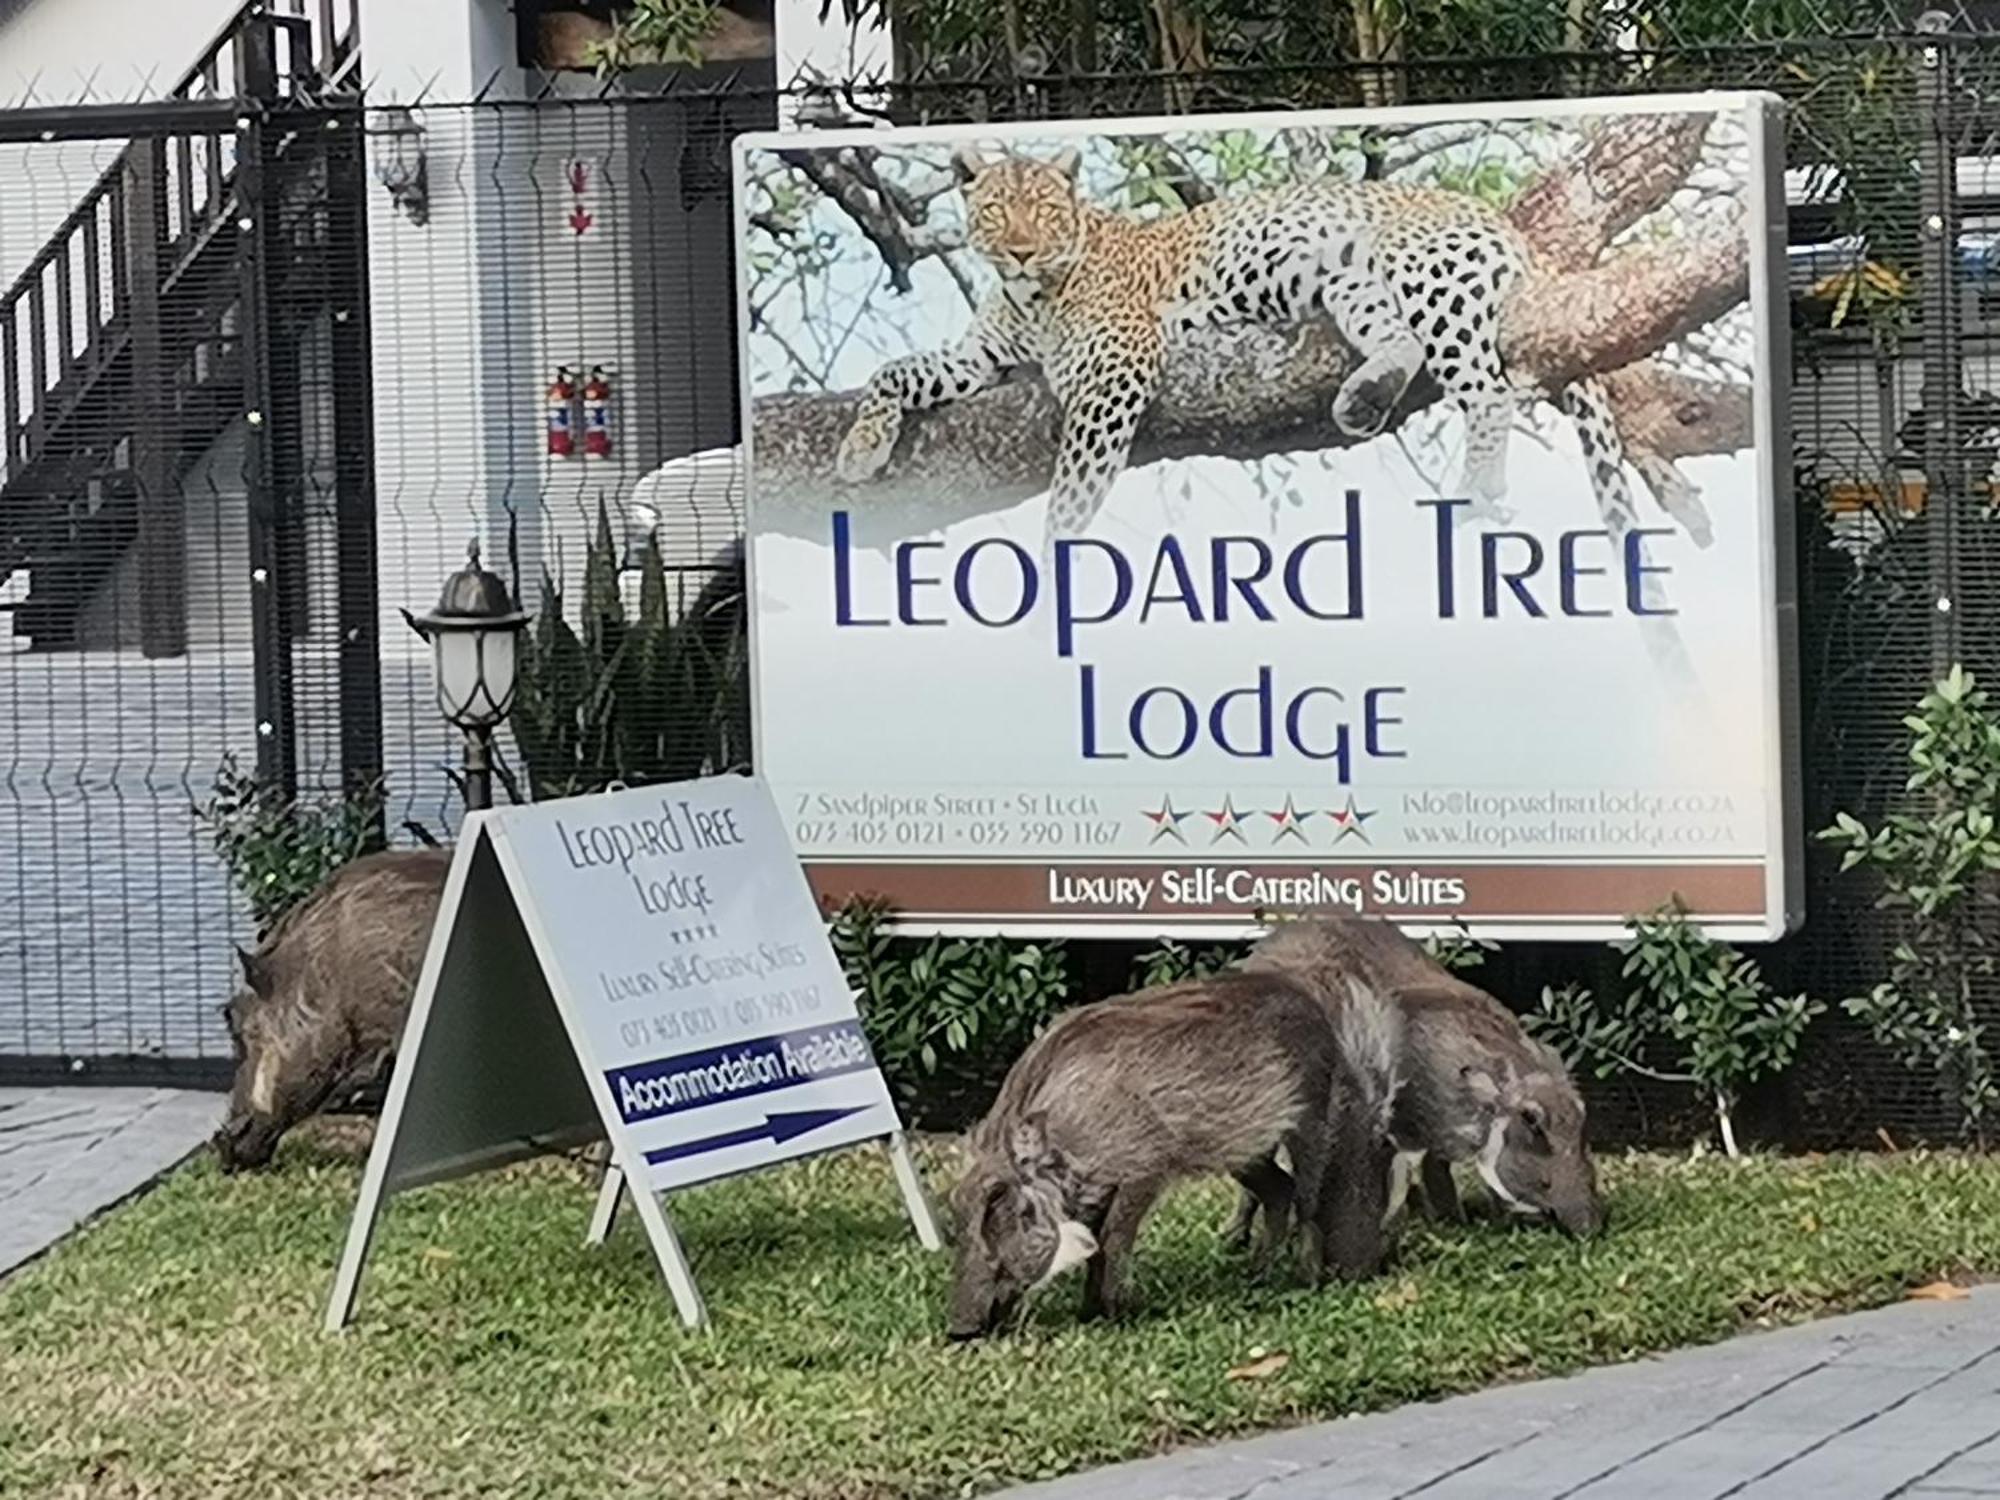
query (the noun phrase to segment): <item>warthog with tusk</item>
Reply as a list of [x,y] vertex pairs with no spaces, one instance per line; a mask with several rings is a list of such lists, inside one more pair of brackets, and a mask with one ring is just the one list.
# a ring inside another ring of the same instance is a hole
[[[1456,977],[1387,920],[1346,917],[1312,917],[1283,922],[1257,942],[1237,966],[1239,972],[1286,976],[1314,993],[1337,1020],[1357,987],[1392,998],[1401,1015],[1398,1093],[1390,1119],[1389,1144],[1394,1154],[1384,1212],[1399,1210],[1412,1173],[1421,1170],[1422,1193],[1432,1215],[1453,1220],[1461,1213],[1450,1164],[1469,1161],[1496,1200],[1514,1212],[1542,1217],[1581,1237],[1601,1231],[1606,1215],[1587,1138],[1585,1105],[1559,1055],[1527,1033],[1517,1017],[1488,993]],[[1257,1203],[1246,1198],[1227,1234],[1238,1246],[1247,1243]]]
[[[1082,1007],[1061,1017],[1032,1043],[1008,1075],[990,1112],[969,1135],[971,1164],[952,1194],[957,1250],[947,1329],[955,1340],[981,1336],[1001,1327],[1027,1294],[1074,1266],[1085,1265],[1084,1316],[1114,1315],[1123,1307],[1126,1263],[1143,1219],[1171,1181],[1214,1173],[1234,1175],[1266,1208],[1265,1258],[1281,1244],[1294,1212],[1305,1233],[1314,1280],[1329,1260],[1342,1275],[1365,1273],[1377,1234],[1349,1245],[1345,1181],[1325,1177],[1343,1134],[1376,1135],[1390,1100],[1386,1059],[1394,1052],[1395,1009],[1359,994],[1336,1025],[1310,991],[1281,975],[1232,974],[1164,986]],[[1282,1144],[1293,1166],[1289,1177],[1271,1158]]]

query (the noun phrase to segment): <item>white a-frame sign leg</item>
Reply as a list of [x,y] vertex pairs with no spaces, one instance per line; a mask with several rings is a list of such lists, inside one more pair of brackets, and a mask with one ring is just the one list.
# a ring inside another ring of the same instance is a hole
[[377,1218],[387,1194],[601,1141],[611,1154],[587,1238],[601,1241],[628,1190],[683,1321],[704,1324],[705,1307],[660,1194],[841,1147],[884,1141],[920,1243],[938,1249],[940,1238],[892,1101],[861,1031],[853,1000],[767,787],[759,778],[721,777],[469,815],[456,848],[325,1319],[335,1331],[349,1320]]

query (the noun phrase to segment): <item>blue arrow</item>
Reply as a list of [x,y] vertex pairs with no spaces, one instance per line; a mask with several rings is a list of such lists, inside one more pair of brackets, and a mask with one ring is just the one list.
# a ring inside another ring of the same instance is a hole
[[733,1146],[768,1140],[775,1144],[781,1144],[868,1109],[869,1104],[844,1108],[768,1114],[762,1124],[645,1152],[645,1159],[651,1164],[690,1157]]

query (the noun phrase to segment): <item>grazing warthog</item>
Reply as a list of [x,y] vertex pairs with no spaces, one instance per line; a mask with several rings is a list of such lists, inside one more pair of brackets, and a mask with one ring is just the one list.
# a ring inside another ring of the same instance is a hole
[[[1241,972],[1285,975],[1308,987],[1338,1018],[1355,984],[1393,999],[1401,1013],[1400,1086],[1391,1116],[1390,1141],[1395,1154],[1385,1212],[1399,1209],[1413,1171],[1420,1169],[1425,1206],[1437,1217],[1455,1220],[1461,1213],[1450,1164],[1470,1161],[1495,1198],[1512,1211],[1546,1217],[1579,1237],[1600,1231],[1606,1215],[1588,1145],[1584,1103],[1556,1052],[1527,1034],[1517,1017],[1491,995],[1453,975],[1389,921],[1345,917],[1315,917],[1284,922],[1260,940],[1237,966]],[[1235,1244],[1246,1244],[1256,1203],[1245,1200],[1228,1232]]]
[[401,1034],[452,855],[446,848],[369,854],[342,865],[316,893],[282,915],[253,952],[238,951],[240,981],[225,1010],[237,1061],[228,1115],[212,1141],[225,1171],[265,1166],[284,1132],[329,1104],[378,1082]]
[[[1340,1229],[1340,1187],[1323,1181],[1335,1134],[1379,1132],[1390,1101],[1384,1060],[1393,1052],[1394,1008],[1360,999],[1344,1010],[1338,1030],[1315,996],[1282,976],[1237,974],[1172,984],[1079,1008],[1061,1017],[1030,1045],[1008,1075],[991,1110],[968,1136],[971,1164],[952,1193],[956,1259],[947,1330],[955,1340],[991,1333],[1010,1317],[1024,1295],[1078,1264],[1087,1265],[1082,1305],[1086,1318],[1121,1311],[1127,1258],[1145,1216],[1171,1181],[1213,1173],[1233,1174],[1266,1207],[1265,1257],[1275,1252],[1295,1211],[1306,1236],[1315,1281],[1329,1256],[1346,1275],[1354,1257]],[[1289,1178],[1272,1158],[1282,1144],[1293,1166]]]

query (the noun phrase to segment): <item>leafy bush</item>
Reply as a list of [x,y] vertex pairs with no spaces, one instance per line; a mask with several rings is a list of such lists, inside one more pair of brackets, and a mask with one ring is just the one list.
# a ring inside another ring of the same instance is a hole
[[1229,967],[1241,956],[1240,949],[1227,945],[1215,945],[1199,950],[1184,945],[1170,938],[1162,938],[1158,947],[1142,952],[1135,957],[1127,987],[1134,990],[1205,977]]
[[564,596],[553,577],[544,574],[536,620],[521,641],[516,706],[509,723],[526,768],[532,800],[601,791],[614,782],[638,785],[730,772],[749,762],[744,582],[740,552],[710,579],[679,619],[670,616],[667,574],[655,541],[649,536],[639,559],[640,586],[637,618],[629,618],[620,592],[618,556],[605,507],[600,503],[595,537],[587,550],[581,584],[581,633],[572,629],[564,615]]
[[[1228,967],[1243,956],[1246,944],[1216,944],[1199,950],[1169,938],[1162,938],[1158,946],[1140,953],[1134,960],[1129,987],[1134,989],[1205,977]],[[1483,964],[1485,952],[1498,951],[1494,942],[1457,935],[1427,937],[1422,944],[1426,952],[1446,968],[1457,972]],[[1272,924],[1297,918],[1290,914],[1266,912],[1259,916]]]
[[316,802],[281,800],[267,793],[253,776],[240,771],[234,753],[226,753],[213,779],[210,798],[190,809],[251,909],[261,934],[291,906],[312,894],[335,869],[374,847],[385,801],[381,779],[357,796],[347,797],[336,794]]
[[1455,972],[1467,970],[1481,966],[1484,962],[1486,953],[1498,951],[1498,944],[1488,940],[1474,939],[1468,934],[1434,935],[1423,940],[1421,945],[1430,956],[1446,969]]
[[910,1123],[951,1129],[977,1116],[1019,1054],[1068,1000],[1071,982],[1063,946],[989,938],[901,938],[888,931],[883,903],[856,901],[836,912],[829,925],[830,939],[857,997],[863,1027],[880,1066]]
[[1900,914],[1905,930],[1892,951],[1888,979],[1842,1002],[1907,1069],[1932,1071],[1960,1114],[1963,1131],[1984,1145],[1996,1092],[1995,1067],[1973,1005],[1975,982],[1994,974],[1994,958],[1984,933],[1995,903],[1985,876],[2000,867],[2000,829],[1996,829],[1996,808],[2000,808],[2000,722],[1989,709],[1988,693],[1957,665],[1924,696],[1905,723],[1912,733],[1906,790],[1919,796],[1914,809],[1890,814],[1873,830],[1844,812],[1818,838],[1843,848],[1842,871],[1865,865],[1878,873],[1884,886],[1876,906]]
[[[1697,1086],[1712,1098],[1720,1137],[1728,1156],[1740,1156],[1733,1120],[1743,1092],[1749,1085],[1790,1065],[1806,1027],[1825,1005],[1806,996],[1778,997],[1770,993],[1755,962],[1700,931],[1677,898],[1631,923],[1634,936],[1615,945],[1626,957],[1623,974],[1638,981],[1615,1008],[1603,1003],[1588,989],[1574,984],[1543,991],[1539,1009],[1523,1018],[1529,1028],[1558,1048],[1572,1067],[1591,1066],[1600,1078],[1621,1072]],[[1657,1071],[1639,1060],[1651,1047],[1669,1043],[1677,1052],[1678,1072]]]

